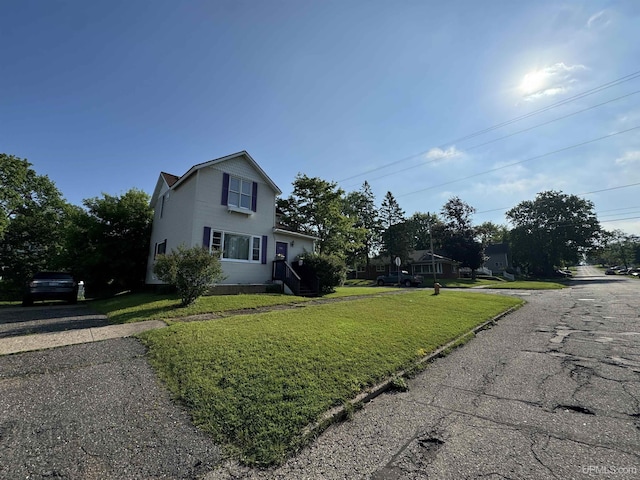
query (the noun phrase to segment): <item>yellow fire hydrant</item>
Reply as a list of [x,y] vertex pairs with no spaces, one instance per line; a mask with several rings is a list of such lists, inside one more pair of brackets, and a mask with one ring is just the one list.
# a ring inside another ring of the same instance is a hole
[[440,292],[440,288],[441,286],[438,282],[434,283],[434,295],[438,295]]

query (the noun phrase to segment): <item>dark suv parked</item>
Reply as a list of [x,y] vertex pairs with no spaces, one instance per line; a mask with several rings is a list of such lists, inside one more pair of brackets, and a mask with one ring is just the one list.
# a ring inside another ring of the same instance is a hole
[[399,283],[407,287],[414,286],[416,287],[422,284],[423,280],[423,277],[419,275],[411,275],[406,271],[401,271],[400,277],[397,272],[395,273],[391,273],[387,275],[381,275],[377,277],[376,281],[377,285],[382,286],[388,284],[397,284]]
[[71,274],[63,272],[40,272],[35,274],[31,280],[26,285],[22,304],[25,306],[32,305],[35,300],[64,300],[73,304],[77,303],[78,285]]

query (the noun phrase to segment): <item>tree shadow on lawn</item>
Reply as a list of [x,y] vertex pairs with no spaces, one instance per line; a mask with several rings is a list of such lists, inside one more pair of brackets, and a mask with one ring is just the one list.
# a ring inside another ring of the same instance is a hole
[[133,311],[127,311],[120,313],[109,315],[109,323],[114,324],[119,324],[128,323],[136,321],[142,321],[165,318],[167,317],[160,315],[171,311],[179,311],[181,307],[178,300],[175,304],[157,307],[140,308]]

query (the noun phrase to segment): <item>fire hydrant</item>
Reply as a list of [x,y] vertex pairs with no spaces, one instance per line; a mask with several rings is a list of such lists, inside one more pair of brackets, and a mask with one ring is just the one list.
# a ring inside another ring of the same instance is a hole
[[438,282],[434,283],[434,295],[438,295],[440,292],[440,288],[441,286]]

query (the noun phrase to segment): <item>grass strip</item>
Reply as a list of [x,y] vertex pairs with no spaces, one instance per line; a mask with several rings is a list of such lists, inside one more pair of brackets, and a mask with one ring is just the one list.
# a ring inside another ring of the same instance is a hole
[[566,284],[553,281],[529,281],[531,280],[521,281],[518,280],[514,281],[493,284],[486,288],[497,289],[507,289],[530,290],[539,290],[560,289],[567,288]]
[[[176,295],[162,295],[154,293],[135,293],[119,295],[111,298],[91,301],[90,306],[95,310],[106,315],[112,323],[125,323],[157,319],[181,318],[188,316],[206,314],[219,314],[230,311],[246,309],[254,309],[273,306],[307,302],[315,299],[281,294],[254,294],[220,295],[205,296],[198,299],[194,304],[184,308],[180,306],[180,298]],[[337,298],[385,293],[387,290],[377,287],[340,287],[333,293],[322,298]]]
[[436,297],[423,289],[403,295],[389,295],[282,311],[232,317],[206,322],[180,323],[164,329],[144,333],[140,336],[149,348],[149,360],[168,387],[189,409],[196,424],[213,435],[214,441],[229,446],[246,465],[267,466],[281,462],[303,442],[301,433],[308,424],[313,423],[328,409],[346,402],[364,389],[381,381],[490,318],[522,301],[516,298],[463,292],[446,292]]
[[194,315],[214,313],[243,309],[250,309],[284,304],[299,303],[309,300],[305,298],[279,294],[255,294],[223,295],[207,296],[199,298],[195,303],[187,307],[180,307],[180,298],[176,295],[162,295],[151,293],[137,293],[135,294],[126,294],[107,299],[92,301],[89,305],[97,311],[106,315],[112,323],[125,323],[155,319],[179,318]]

